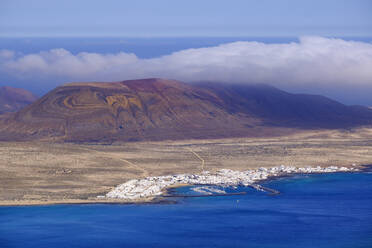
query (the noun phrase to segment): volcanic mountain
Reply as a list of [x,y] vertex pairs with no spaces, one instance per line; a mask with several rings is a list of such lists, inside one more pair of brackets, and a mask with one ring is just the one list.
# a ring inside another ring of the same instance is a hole
[[30,92],[26,90],[18,88],[15,88],[7,86],[2,86],[4,87],[0,87],[0,114],[2,114],[8,112],[15,112],[28,105],[35,101],[38,98]]
[[153,140],[201,138],[241,137],[246,136],[264,136],[285,134],[299,129],[330,128],[347,128],[360,125],[367,125],[372,123],[372,111],[365,107],[347,106],[321,96],[288,93],[267,85],[235,85],[204,83],[194,84],[186,84],[178,81],[159,79],[145,79],[110,83],[76,83],[66,84],[53,90],[32,104],[26,107],[0,123],[0,140],[9,140],[53,139],[57,140],[79,142]]

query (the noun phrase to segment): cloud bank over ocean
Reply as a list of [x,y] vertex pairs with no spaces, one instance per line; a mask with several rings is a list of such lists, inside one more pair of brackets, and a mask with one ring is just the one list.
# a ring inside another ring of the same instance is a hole
[[338,39],[308,36],[299,38],[299,42],[294,42],[282,44],[269,44],[257,42],[234,42],[212,47],[182,50],[162,57],[147,59],[138,58],[135,54],[122,52],[114,54],[84,53],[73,54],[62,48],[31,54],[21,54],[7,50],[0,50],[0,73],[18,81],[29,81],[52,82],[57,78],[61,82],[80,81],[115,81],[138,78],[157,77],[176,79],[188,82],[203,81],[213,81],[237,83],[265,83],[280,87],[308,85],[317,86],[344,86],[369,87],[372,83],[372,43],[349,41]]

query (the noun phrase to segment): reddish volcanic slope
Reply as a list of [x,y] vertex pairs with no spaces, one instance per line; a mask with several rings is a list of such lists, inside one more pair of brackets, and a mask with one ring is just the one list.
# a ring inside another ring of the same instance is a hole
[[372,112],[367,109],[349,107],[322,97],[290,94],[268,86],[228,86],[220,84],[203,84],[191,85],[176,81],[160,79],[144,79],[110,83],[77,83],[67,84],[55,89],[0,124],[0,140],[25,140],[40,139],[82,142],[153,140],[201,138],[209,138],[277,135],[287,133],[298,128],[340,127],[369,124],[372,119]]
[[0,114],[8,112],[13,112],[17,111],[33,102],[38,98],[30,92],[26,90],[7,86],[2,86],[4,87],[0,87]]

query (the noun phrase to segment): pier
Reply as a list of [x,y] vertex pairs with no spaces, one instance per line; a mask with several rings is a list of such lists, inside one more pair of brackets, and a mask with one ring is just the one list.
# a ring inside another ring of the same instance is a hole
[[254,184],[253,184],[249,185],[249,186],[259,191],[268,192],[270,196],[271,195],[276,195],[280,194],[280,191],[277,191],[277,190],[262,186],[263,185]]
[[[118,186],[106,194],[107,198],[137,199],[154,196],[159,196],[163,194],[165,189],[177,185],[212,185],[225,187],[238,186],[249,186],[257,190],[267,192],[271,195],[277,195],[281,193],[279,191],[256,184],[256,182],[261,182],[269,178],[298,173],[325,173],[353,171],[358,170],[355,168],[351,168],[331,166],[323,168],[319,166],[315,167],[298,167],[280,165],[276,167],[268,168],[260,168],[252,170],[242,171],[235,171],[228,169],[224,169],[214,172],[205,171],[199,174],[181,174],[152,177],[148,177],[141,179],[132,179]],[[224,196],[229,194],[217,192],[213,193],[204,195],[206,196]],[[203,195],[192,196],[182,195],[178,197],[203,197]],[[242,194],[240,193],[229,193],[230,195],[235,194]],[[176,197],[174,194],[172,197]]]

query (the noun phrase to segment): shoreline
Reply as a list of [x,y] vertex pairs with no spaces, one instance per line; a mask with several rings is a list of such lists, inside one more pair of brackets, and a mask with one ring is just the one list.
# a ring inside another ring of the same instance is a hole
[[0,201],[0,209],[1,207],[22,206],[38,206],[61,205],[85,205],[92,204],[116,204],[123,205],[144,204],[152,204],[161,203],[161,201],[156,201],[153,199],[141,199],[141,201],[137,201],[117,200],[113,199],[109,200],[91,199],[68,199],[66,200],[12,200]]
[[[157,196],[161,197],[166,191],[170,187],[178,185],[196,185],[205,187],[209,185],[226,187],[245,186],[252,186],[257,185],[256,189],[260,190],[260,186],[256,184],[269,178],[287,175],[301,173],[309,174],[314,173],[350,172],[359,171],[360,167],[353,166],[349,167],[339,167],[335,166],[321,167],[320,166],[314,167],[309,166],[305,167],[300,167],[280,165],[280,166],[266,168],[262,167],[243,171],[236,171],[229,169],[221,169],[214,172],[204,171],[197,174],[174,174],[172,175],[148,177],[140,179],[133,179],[117,186],[113,189],[103,196],[98,196],[98,198],[108,198],[133,200],[138,199]],[[203,193],[210,194],[208,192]]]
[[[258,139],[248,138],[235,138],[229,139],[188,141],[132,143],[118,144],[110,146],[80,144],[30,143],[0,142],[0,156],[2,160],[0,164],[0,205],[60,204],[72,202],[91,203],[108,201],[98,201],[95,196],[104,195],[118,185],[129,180],[164,175],[201,172],[201,160],[192,153],[190,149],[196,153],[205,160],[205,169],[213,172],[225,168],[237,171],[243,171],[263,167],[268,168],[281,164],[299,167],[312,166],[318,166],[325,167],[334,165],[347,167],[372,164],[372,129],[358,130],[352,131],[330,131],[318,132],[312,131],[287,137]],[[151,199],[142,201],[149,202]]]
[[[289,178],[298,175],[306,175],[323,174],[344,173],[355,173],[362,172],[360,173],[366,172],[370,170],[372,170],[372,164],[367,164],[369,165],[361,165],[355,166],[356,170],[350,171],[342,171],[328,172],[324,172],[318,173],[320,172],[308,173],[289,173],[283,174],[276,176],[271,176],[265,179],[260,180],[256,182],[256,184],[249,185],[243,187],[249,187],[256,188],[253,186],[257,186],[265,188],[267,188],[261,185],[261,184],[274,180],[278,180],[282,178]],[[172,186],[167,188],[164,192],[170,195],[165,196],[171,198],[171,194],[175,194],[175,189],[186,186],[209,186],[207,185],[194,184],[196,185],[187,184],[189,185]],[[201,195],[199,196],[190,196],[193,197],[212,197],[215,195]],[[176,196],[172,196],[176,198],[191,197],[184,195],[180,196],[174,195]],[[225,194],[230,196],[230,193]],[[273,193],[267,192],[271,195]],[[208,185],[211,186],[217,186],[215,185]],[[220,197],[221,195],[216,194]],[[269,189],[269,191],[271,190],[273,189]]]
[[[105,198],[101,199],[96,197],[91,199],[73,199],[51,200],[10,200],[0,201],[0,207],[11,207],[34,206],[42,206],[65,205],[83,205],[98,204],[127,205],[131,205],[162,204],[173,204],[179,201],[170,200],[169,198],[181,198],[185,196],[170,195],[174,193],[174,189],[187,186],[192,186],[197,184],[188,184],[182,183],[180,184],[174,184],[162,190],[162,195],[156,195],[135,199],[111,198]],[[302,172],[290,173],[281,173],[280,175],[270,176],[266,178],[255,181],[255,184],[259,183],[260,184],[268,181],[277,179],[285,177],[289,177],[297,175],[312,174],[346,173],[352,173],[369,171],[372,167],[372,163],[367,165],[360,165],[353,167],[351,166],[347,169],[354,168],[354,170],[343,171],[325,172],[314,172],[306,173]],[[214,195],[201,195],[199,196],[192,196],[195,197],[210,197]],[[215,186],[217,184],[210,184]],[[245,185],[248,187],[250,185]]]

